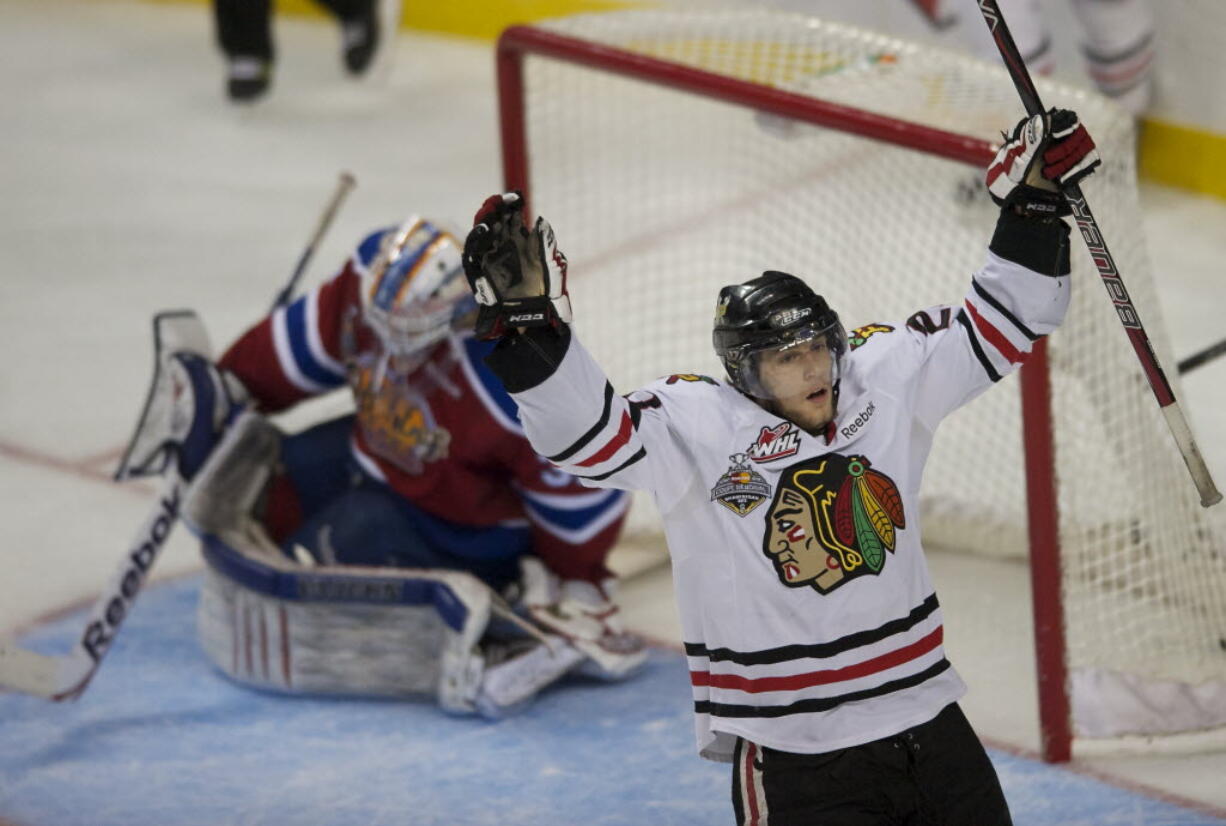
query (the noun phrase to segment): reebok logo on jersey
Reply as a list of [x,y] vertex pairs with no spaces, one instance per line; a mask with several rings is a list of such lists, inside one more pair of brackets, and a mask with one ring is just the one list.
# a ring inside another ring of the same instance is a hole
[[792,588],[810,586],[823,595],[855,577],[879,574],[886,563],[887,554],[895,551],[898,530],[906,527],[901,495],[892,479],[874,470],[865,456],[831,453],[792,465],[783,471],[768,517],[762,550],[772,562],[782,584]]
[[758,463],[765,463],[792,456],[798,452],[800,444],[800,432],[789,422],[782,422],[772,428],[763,426],[755,442],[749,446],[747,453],[751,460]]
[[840,433],[846,438],[851,438],[861,428],[866,424],[873,415],[875,411],[875,402],[870,402],[866,408],[857,415],[855,419],[845,425],[840,426]]

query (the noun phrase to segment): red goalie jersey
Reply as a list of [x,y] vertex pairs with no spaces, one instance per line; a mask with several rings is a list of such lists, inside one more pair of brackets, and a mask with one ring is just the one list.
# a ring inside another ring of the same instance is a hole
[[261,410],[272,413],[348,383],[356,406],[349,446],[352,457],[366,475],[387,485],[421,511],[420,530],[435,545],[459,557],[505,556],[508,542],[538,556],[561,578],[599,581],[609,576],[603,562],[616,539],[630,500],[623,491],[583,488],[572,475],[555,468],[532,449],[521,428],[515,403],[482,361],[493,345],[454,331],[412,359],[387,352],[364,318],[363,289],[371,289],[371,272],[389,229],[373,233],[360,244],[339,275],[262,320],[229,348],[219,365],[242,379]]

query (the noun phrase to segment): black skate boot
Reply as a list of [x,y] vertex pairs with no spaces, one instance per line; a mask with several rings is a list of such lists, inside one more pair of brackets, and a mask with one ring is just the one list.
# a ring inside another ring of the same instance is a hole
[[378,50],[380,37],[380,26],[378,18],[376,0],[367,0],[360,15],[342,22],[343,59],[347,70],[354,75],[362,75],[368,70]]
[[241,103],[253,102],[263,96],[269,89],[271,77],[271,61],[259,57],[235,56],[228,59],[227,82],[227,94],[231,101]]

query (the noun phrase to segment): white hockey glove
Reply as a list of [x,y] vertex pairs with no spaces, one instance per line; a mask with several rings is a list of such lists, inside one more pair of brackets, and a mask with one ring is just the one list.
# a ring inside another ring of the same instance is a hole
[[463,259],[466,276],[479,306],[475,330],[479,339],[501,338],[515,328],[538,326],[556,326],[571,322],[571,307],[566,288],[567,259],[558,249],[552,228],[544,218],[538,217],[531,232],[525,228],[523,218],[524,201],[518,192],[488,197],[475,216],[473,228],[466,238]]
[[619,680],[629,676],[641,666],[649,654],[642,639],[624,630],[620,622],[619,609],[602,588],[592,583],[578,580],[561,580],[547,569],[537,557],[525,556],[520,561],[524,605],[530,618],[551,633],[559,636],[588,659],[578,669],[581,673],[606,680]]
[[1062,191],[1090,175],[1101,162],[1093,140],[1073,111],[1053,109],[1020,121],[1001,147],[987,170],[986,183],[991,197],[1000,207],[1009,206],[1028,216],[1063,216],[1071,213]]

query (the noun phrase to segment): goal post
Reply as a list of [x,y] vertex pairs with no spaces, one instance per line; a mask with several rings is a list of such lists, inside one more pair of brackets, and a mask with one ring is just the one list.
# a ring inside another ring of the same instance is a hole
[[[580,333],[621,393],[678,369],[719,374],[710,343],[710,307],[718,288],[773,268],[795,272],[827,297],[848,326],[901,323],[920,308],[960,300],[991,236],[996,212],[980,182],[1000,132],[1023,115],[1006,72],[977,60],[793,13],[741,9],[635,10],[573,17],[507,29],[498,43],[497,60],[505,187],[524,191],[532,211],[547,215],[565,242]],[[920,493],[925,541],[973,553],[1030,558],[1043,754],[1047,760],[1068,760],[1073,742],[1226,727],[1226,523],[1200,505],[1085,249],[1074,244],[1073,302],[1066,323],[1030,355],[1013,390],[998,387],[950,417],[938,432]],[[1077,110],[1098,143],[1106,163],[1085,185],[1160,355],[1171,361],[1136,204],[1134,129],[1129,115],[1094,93],[1040,81],[1044,100]],[[629,533],[651,534],[661,530],[648,504],[633,508]]]

